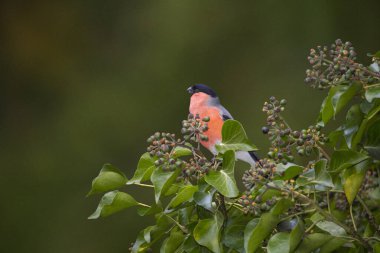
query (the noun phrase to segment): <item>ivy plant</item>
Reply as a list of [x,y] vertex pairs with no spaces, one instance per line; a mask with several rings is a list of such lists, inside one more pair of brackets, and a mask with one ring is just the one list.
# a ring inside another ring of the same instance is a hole
[[[140,216],[154,216],[155,223],[139,232],[130,252],[149,252],[154,248],[166,253],[229,252],[298,252],[380,252],[380,188],[379,184],[380,162],[380,51],[370,55],[372,62],[368,67],[356,61],[356,53],[351,43],[336,40],[332,45],[311,49],[308,59],[312,68],[306,71],[306,83],[327,92],[314,125],[301,130],[292,129],[282,115],[287,103],[285,99],[279,100],[272,96],[263,106],[263,112],[267,114],[267,120],[262,132],[268,136],[271,146],[266,156],[256,162],[256,166],[245,171],[242,179],[235,179],[235,150],[253,151],[257,149],[248,139],[242,125],[237,120],[226,120],[222,130],[222,142],[217,148],[219,154],[210,159],[200,148],[200,141],[207,141],[208,117],[202,118],[191,114],[182,123],[181,138],[169,133],[156,133],[148,138],[147,152],[142,155],[132,178],[128,179],[121,170],[110,164],[104,165],[98,176],[93,180],[90,195],[104,193],[97,208],[89,219],[103,218],[128,208],[135,208]],[[138,185],[151,191],[154,197],[154,203],[142,203],[128,193],[128,185]],[[328,132],[323,129],[339,114],[346,114],[345,118],[335,130]]]

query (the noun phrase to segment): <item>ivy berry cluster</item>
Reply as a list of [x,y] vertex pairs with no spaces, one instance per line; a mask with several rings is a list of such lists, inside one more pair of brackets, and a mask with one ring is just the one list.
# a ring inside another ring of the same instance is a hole
[[281,163],[286,164],[294,161],[293,151],[293,147],[296,147],[297,154],[301,156],[306,155],[308,156],[312,154],[313,148],[318,147],[318,145],[322,145],[328,140],[321,131],[321,126],[318,125],[314,126],[309,126],[309,128],[294,132],[280,114],[285,110],[286,103],[287,103],[285,99],[279,100],[272,96],[269,101],[264,103],[263,107],[263,111],[267,113],[267,117],[266,126],[262,127],[262,132],[268,135],[271,142],[271,146],[267,155],[277,163]]
[[147,151],[148,151],[151,157],[155,157],[159,158],[154,162],[157,167],[161,166],[164,171],[172,171],[179,167],[181,167],[183,162],[182,160],[174,158],[172,154],[175,147],[183,142],[181,139],[175,140],[175,134],[165,133],[156,132],[156,133],[148,138],[147,141],[150,145],[147,147]]
[[255,167],[245,171],[243,175],[242,180],[243,184],[248,192],[250,192],[255,185],[259,182],[262,184],[266,182],[272,181],[276,172],[276,164],[272,159],[264,158],[256,162],[256,166]]
[[[312,67],[312,68],[306,70],[306,75],[305,82],[309,84],[314,88],[327,89],[339,83],[353,81],[359,81],[366,84],[369,84],[373,82],[375,78],[379,79],[380,75],[363,66],[363,64],[356,62],[357,54],[351,42],[344,42],[340,39],[337,39],[330,47],[324,46],[318,46],[317,49],[312,48],[308,57],[308,60]],[[374,57],[373,61],[376,62],[376,58]]]
[[319,145],[324,145],[327,140],[327,137],[320,131],[322,127],[318,125],[315,126],[311,125],[313,126],[309,126],[309,128],[301,130],[301,132],[297,132],[297,137],[298,137],[296,141],[297,145],[296,149],[298,154],[301,156],[305,155],[310,156],[313,150],[313,149]]
[[238,199],[237,203],[239,203],[242,207],[244,214],[250,214],[254,216],[259,216],[264,212],[266,212],[271,209],[272,206],[276,203],[276,199],[274,198],[271,199],[266,201],[262,201],[258,198],[254,198],[251,194],[244,194]]
[[281,116],[281,112],[283,112],[287,103],[285,99],[280,100],[282,101],[277,100],[274,96],[270,97],[268,102],[265,102],[262,109],[267,115],[266,126],[262,127],[262,132],[268,135],[272,145],[269,150],[268,157],[273,159],[276,162],[281,162],[286,164],[289,161],[293,161],[294,157],[292,155],[291,146],[294,142],[293,138],[291,138],[292,131]]
[[257,216],[263,212],[267,211],[276,203],[276,199],[274,198],[266,201],[262,201],[261,196],[253,197],[252,192],[256,186],[260,187],[260,186],[273,180],[275,176],[276,170],[276,163],[272,159],[264,158],[257,161],[255,167],[245,171],[242,177],[242,182],[246,190],[244,194],[239,198],[237,202],[241,205],[245,214],[251,214]]
[[212,166],[212,163],[205,158],[203,157],[194,156],[194,157],[189,160],[189,162],[184,161],[184,167],[183,167],[181,175],[177,178],[177,182],[178,181],[184,180],[186,182],[195,182],[201,178],[208,173],[208,172]]
[[[171,133],[164,133],[157,132],[148,138],[147,141],[150,145],[146,148],[151,157],[156,157],[157,159],[154,163],[156,167],[161,167],[163,171],[173,171],[179,168],[182,170],[176,181],[184,181],[188,182],[197,180],[205,175],[213,164],[202,155],[197,154],[197,151],[185,142],[189,140],[199,144],[202,141],[208,141],[207,136],[203,134],[208,130],[207,122],[211,119],[205,116],[202,120],[199,115],[189,114],[187,119],[182,121],[182,126],[181,133],[184,135],[182,139],[176,139],[176,135]],[[181,147],[187,150],[187,151],[192,150],[193,156],[186,160],[177,158],[176,153],[176,148],[181,148]]]
[[183,120],[182,122],[182,126],[181,133],[184,134],[184,139],[186,140],[190,140],[196,142],[204,141],[208,141],[208,137],[204,134],[208,129],[208,124],[206,123],[210,121],[209,117],[200,118],[199,114],[194,115],[190,113],[188,116],[187,120]]

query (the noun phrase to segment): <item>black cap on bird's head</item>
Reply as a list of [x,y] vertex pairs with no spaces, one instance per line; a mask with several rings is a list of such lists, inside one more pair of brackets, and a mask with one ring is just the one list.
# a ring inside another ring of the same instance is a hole
[[217,95],[215,91],[211,88],[203,84],[197,84],[188,88],[187,90],[190,94],[199,93],[197,92],[202,92],[209,95],[210,96],[215,98]]

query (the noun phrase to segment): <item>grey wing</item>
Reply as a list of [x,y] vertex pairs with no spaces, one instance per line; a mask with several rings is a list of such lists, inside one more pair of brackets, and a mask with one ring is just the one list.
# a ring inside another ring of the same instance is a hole
[[233,119],[232,115],[228,112],[228,110],[221,105],[219,105],[220,111],[220,113],[224,121],[228,120],[229,119]]

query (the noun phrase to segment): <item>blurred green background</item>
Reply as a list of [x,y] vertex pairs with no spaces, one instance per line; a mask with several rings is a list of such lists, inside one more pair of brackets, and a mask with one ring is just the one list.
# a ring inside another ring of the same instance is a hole
[[[269,95],[288,99],[289,103],[286,115],[290,124],[296,128],[306,127],[315,121],[324,92],[314,90],[303,83],[309,48],[321,44],[329,44],[337,38],[352,41],[364,62],[370,63],[365,54],[380,49],[380,1],[204,1],[197,0],[175,1],[68,1],[2,1],[0,11],[1,28],[0,37],[1,75],[0,125],[1,193],[0,252],[126,252],[139,230],[150,223],[150,219],[140,218],[133,208],[105,219],[92,221],[86,219],[95,209],[100,196],[85,198],[93,179],[105,162],[113,163],[131,177],[141,154],[145,151],[146,137],[158,130],[179,133],[181,120],[187,116],[189,98],[185,88],[195,83],[204,83],[214,87],[233,116],[243,123],[250,137],[264,152],[269,143],[260,131],[265,119],[260,107]],[[152,199],[149,191],[132,188],[127,190],[138,199],[149,203]]]

